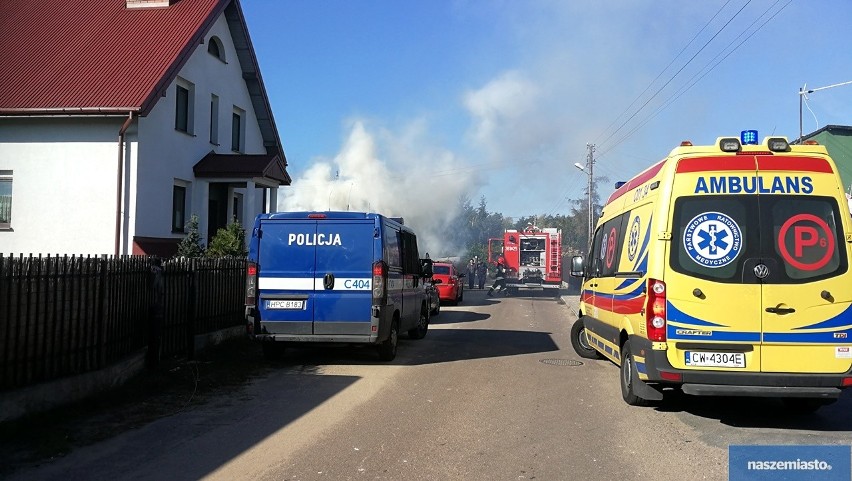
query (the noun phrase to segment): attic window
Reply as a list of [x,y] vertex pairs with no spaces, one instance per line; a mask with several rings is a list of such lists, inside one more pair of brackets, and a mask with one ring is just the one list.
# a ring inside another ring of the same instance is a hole
[[212,55],[217,58],[223,62],[226,61],[224,53],[224,48],[220,39],[216,36],[212,36],[208,42],[208,53]]

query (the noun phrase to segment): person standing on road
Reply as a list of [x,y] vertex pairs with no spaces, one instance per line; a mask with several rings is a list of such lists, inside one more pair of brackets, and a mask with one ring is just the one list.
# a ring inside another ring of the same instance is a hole
[[484,289],[487,273],[487,266],[486,262],[480,262],[477,267],[477,273],[478,289]]
[[468,263],[466,272],[466,276],[468,280],[468,288],[472,290],[474,286],[475,279],[477,267],[475,261],[471,258]]
[[493,295],[493,291],[497,288],[501,289],[505,289],[505,268],[503,264],[503,259],[501,256],[498,260],[495,270],[495,281],[489,290],[488,293],[489,296]]

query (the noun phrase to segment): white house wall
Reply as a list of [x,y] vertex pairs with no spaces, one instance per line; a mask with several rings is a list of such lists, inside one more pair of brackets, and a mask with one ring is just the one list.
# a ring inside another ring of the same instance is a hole
[[0,169],[13,171],[11,231],[0,231],[0,254],[110,254],[114,252],[116,201],[116,185],[118,146],[118,132],[125,118],[110,118],[86,119],[62,117],[45,118],[0,118]]
[[[183,235],[171,233],[172,192],[175,179],[192,182],[186,194],[191,203],[187,208],[187,221],[194,212],[203,220],[199,230],[206,243],[207,202],[198,189],[207,185],[194,179],[192,166],[212,151],[223,154],[231,154],[231,118],[234,106],[245,111],[245,143],[243,154],[266,154],[263,141],[226,20],[221,16],[205,37],[205,43],[199,45],[178,76],[195,85],[194,136],[175,130],[175,82],[169,86],[166,96],[160,99],[148,116],[139,119],[139,136],[141,140],[138,153],[137,188],[131,187],[130,195],[136,198],[137,214],[129,236],[179,238]],[[210,101],[212,93],[219,97],[219,146],[212,144],[209,137],[210,119]],[[217,36],[222,42],[225,52],[225,63],[207,52],[210,36]],[[214,183],[220,179],[209,179]]]

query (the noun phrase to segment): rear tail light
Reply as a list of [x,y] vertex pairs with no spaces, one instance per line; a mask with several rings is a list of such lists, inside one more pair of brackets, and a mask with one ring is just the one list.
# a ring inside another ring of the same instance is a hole
[[648,283],[648,293],[646,301],[646,320],[647,336],[649,340],[658,342],[666,340],[666,286],[664,282],[656,279],[649,278]]
[[246,271],[245,306],[256,307],[257,283],[257,264],[253,262],[249,262]]
[[382,305],[385,303],[387,292],[386,286],[387,268],[383,261],[378,261],[373,264],[372,273],[373,273],[372,286],[372,305]]
[[845,387],[852,386],[852,378],[848,377],[844,377],[842,380],[842,381],[841,385]]

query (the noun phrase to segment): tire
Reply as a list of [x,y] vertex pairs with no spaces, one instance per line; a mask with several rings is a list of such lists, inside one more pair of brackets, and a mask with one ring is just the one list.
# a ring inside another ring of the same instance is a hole
[[264,359],[271,360],[277,360],[282,358],[285,351],[285,346],[281,343],[272,341],[270,342],[261,342],[263,353]]
[[601,359],[602,357],[590,344],[586,335],[586,330],[582,318],[580,318],[572,325],[570,336],[572,345],[576,353],[581,357],[587,359]]
[[649,401],[636,395],[633,385],[633,381],[638,379],[638,372],[635,366],[629,340],[622,347],[622,353],[620,371],[620,380],[622,395],[625,402],[632,406],[645,406],[649,405]]
[[837,400],[833,399],[807,398],[784,398],[782,401],[783,407],[795,415],[803,415],[815,413],[820,408],[827,405],[833,404]]
[[392,361],[396,357],[398,344],[399,331],[398,320],[393,321],[388,338],[377,346],[378,355],[380,360],[386,362]]
[[428,308],[424,305],[421,310],[421,312],[418,321],[418,326],[408,331],[408,335],[410,339],[418,340],[423,339],[426,335],[428,331],[429,323],[429,317],[427,313]]

